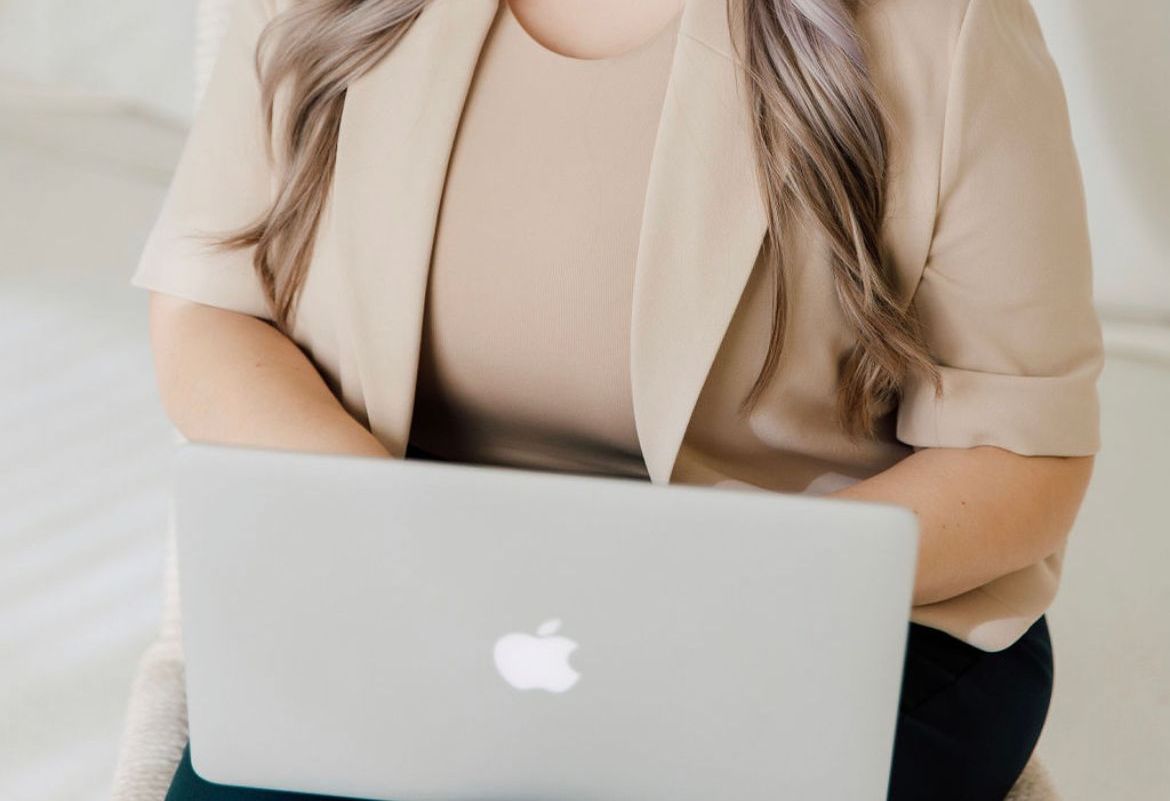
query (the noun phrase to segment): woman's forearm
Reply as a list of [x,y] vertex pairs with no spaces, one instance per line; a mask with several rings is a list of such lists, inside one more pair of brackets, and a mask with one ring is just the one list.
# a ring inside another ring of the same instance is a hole
[[920,535],[917,574],[913,600],[914,606],[944,600],[1036,562],[1058,549],[1069,533],[1084,496],[1092,471],[1093,457],[1023,456],[991,445],[966,449],[936,448],[921,449],[880,473],[829,495],[839,497],[894,503],[913,509],[920,522]]
[[151,334],[160,393],[164,407],[175,426],[189,440],[317,452],[378,456],[390,456],[384,446],[340,404],[308,357],[295,343],[267,322],[254,317],[152,291],[150,303]]

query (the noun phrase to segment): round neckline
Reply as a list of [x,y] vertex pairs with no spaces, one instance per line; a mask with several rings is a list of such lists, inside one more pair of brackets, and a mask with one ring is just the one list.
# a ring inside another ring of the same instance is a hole
[[593,58],[573,56],[556,51],[548,47],[535,38],[513,13],[509,0],[499,0],[500,12],[505,18],[504,23],[513,27],[519,38],[525,41],[527,47],[541,54],[552,61],[575,65],[611,65],[633,60],[654,48],[671,33],[677,30],[683,13],[682,9],[671,17],[665,24],[638,45],[614,55]]

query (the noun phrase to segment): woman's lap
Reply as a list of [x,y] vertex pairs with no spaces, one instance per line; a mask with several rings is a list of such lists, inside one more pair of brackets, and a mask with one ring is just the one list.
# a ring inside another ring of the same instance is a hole
[[1018,778],[1033,751],[1047,717],[1053,684],[1053,657],[1046,616],[1041,616],[1017,642],[1000,652],[984,652],[934,629],[912,623],[892,762],[889,801],[922,801],[945,798],[951,801],[1002,801]]
[[[911,622],[890,777],[889,801],[1002,801],[1022,771],[1035,746],[1047,715],[1053,680],[1052,652],[1046,617],[1040,617],[1018,642],[1001,652],[987,653],[934,629]],[[326,801],[326,796],[253,789],[208,783],[193,772],[189,749],[185,750],[165,801]]]

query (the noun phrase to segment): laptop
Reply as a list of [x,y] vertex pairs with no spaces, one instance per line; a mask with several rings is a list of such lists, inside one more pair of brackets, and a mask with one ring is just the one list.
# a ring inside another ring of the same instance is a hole
[[651,484],[637,480],[435,461],[316,454],[186,442],[176,450],[174,503],[192,765],[201,777],[217,783],[390,801],[754,801],[813,798],[878,801],[886,798],[916,562],[918,527],[914,514],[902,506],[737,488]]

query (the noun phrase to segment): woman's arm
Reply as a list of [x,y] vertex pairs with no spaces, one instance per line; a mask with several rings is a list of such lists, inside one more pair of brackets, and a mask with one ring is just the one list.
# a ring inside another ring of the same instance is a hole
[[1103,339],[1093,297],[1092,251],[1081,172],[1061,76],[1030,0],[969,0],[952,47],[947,98],[941,113],[936,217],[923,266],[909,294],[931,355],[941,373],[941,397],[923,371],[907,372],[893,422],[896,439],[916,450],[888,469],[833,495],[900,504],[917,513],[921,532],[914,605],[923,605],[953,597],[1042,560],[1065,542],[1088,485],[1100,439],[1097,381],[1104,364]]
[[190,440],[307,451],[389,457],[389,453],[373,435],[344,409],[309,359],[293,341],[262,319],[158,292],[150,292],[150,327],[160,393],[165,410],[180,432]]
[[270,206],[277,179],[268,152],[269,138],[255,60],[260,37],[282,4],[266,0],[240,0],[232,6],[216,61],[158,217],[147,239],[131,284],[150,290],[151,333],[161,400],[173,423],[188,439],[293,450],[388,456],[387,449],[337,400],[309,357],[272,324],[267,294],[254,269],[252,248],[214,249],[194,234],[227,233],[258,220]]
[[971,448],[922,448],[881,473],[828,495],[899,504],[917,513],[920,529],[917,575],[912,604],[919,605],[944,600],[1036,562],[1058,549],[1069,533],[1090,481],[1094,456],[1069,457],[1025,456],[994,446],[979,446]]

